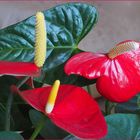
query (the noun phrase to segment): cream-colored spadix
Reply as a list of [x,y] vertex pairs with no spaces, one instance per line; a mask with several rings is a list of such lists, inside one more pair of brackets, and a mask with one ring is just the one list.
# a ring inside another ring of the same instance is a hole
[[109,51],[108,56],[111,60],[112,59],[119,55],[129,51],[136,50],[139,48],[139,43],[134,41],[128,41],[123,43],[122,43],[113,48]]
[[37,67],[42,67],[45,61],[46,57],[46,39],[47,41],[46,35],[47,37],[46,29],[45,18],[43,13],[41,12],[37,12],[36,16],[36,20],[35,33],[35,52],[34,63],[35,63]]
[[57,79],[54,83],[50,92],[50,94],[48,98],[47,105],[46,103],[45,111],[47,114],[51,113],[54,107],[58,92],[60,84],[60,81],[58,80]]

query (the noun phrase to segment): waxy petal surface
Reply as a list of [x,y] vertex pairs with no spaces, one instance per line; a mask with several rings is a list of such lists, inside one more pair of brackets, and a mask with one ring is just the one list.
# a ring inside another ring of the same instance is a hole
[[4,61],[0,61],[0,75],[7,75],[22,76],[39,76],[40,74],[40,70],[35,64],[27,62],[16,62]]
[[65,71],[68,75],[73,74],[78,74],[86,78],[91,79],[100,77],[104,73],[106,69],[106,65],[108,65],[108,57],[107,59],[106,55],[102,54],[97,54],[89,52],[83,52],[81,53],[80,53],[74,56],[70,59],[68,61],[65,66]]
[[[138,50],[134,50],[126,52],[115,57],[115,58],[111,59],[106,55],[108,54],[100,54],[90,53],[88,52],[80,53],[74,56],[69,60],[68,61],[65,67],[65,71],[68,75],[71,74],[78,74],[84,76],[84,77],[89,79],[93,79],[97,78],[97,81],[96,86],[99,93],[108,99],[115,102],[124,102],[130,99],[137,94],[140,90],[140,85],[139,87],[140,79],[140,48],[136,49]],[[133,42],[131,41],[126,41],[129,42]],[[123,43],[127,42],[125,41],[126,42],[121,42]],[[120,42],[119,45],[121,44]]]
[[36,89],[19,92],[20,96],[26,101],[33,107],[38,110],[43,112],[44,113],[58,126],[62,128],[72,134],[80,138],[87,138],[85,139],[92,138],[100,138],[104,136],[107,132],[107,126],[103,116],[95,100],[83,89],[82,88],[70,85],[61,85],[59,89],[58,96],[57,96],[55,105],[53,110],[50,114],[46,114],[45,111],[45,105],[46,105],[51,88],[50,86]]

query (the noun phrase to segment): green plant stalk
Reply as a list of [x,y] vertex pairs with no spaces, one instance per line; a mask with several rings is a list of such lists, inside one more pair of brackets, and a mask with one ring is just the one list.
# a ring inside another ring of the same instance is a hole
[[35,129],[29,140],[35,140],[35,139],[38,135],[40,131],[41,131],[44,126],[46,120],[47,119],[43,116],[38,123],[38,124]]
[[89,85],[87,87],[86,85],[88,93],[92,96],[93,96],[93,91],[92,93],[91,89]]
[[[13,99],[13,93],[10,93],[8,97],[8,98],[6,106],[6,110],[5,123],[5,131],[10,131],[10,125],[11,111]],[[16,84],[17,88],[20,88],[29,78],[30,77],[25,77],[24,79]]]
[[105,115],[109,115],[110,114],[109,109],[110,104],[108,100],[106,100],[105,103]]
[[138,95],[137,102],[138,107],[140,107],[140,95]]
[[10,131],[10,120],[11,108],[13,100],[13,94],[9,94],[6,106],[6,110],[5,123],[5,131]]
[[105,115],[107,115],[111,114],[112,110],[116,105],[116,103],[113,103],[107,100],[105,102]]
[[111,114],[113,109],[116,105],[116,103],[112,103],[109,108],[109,113]]

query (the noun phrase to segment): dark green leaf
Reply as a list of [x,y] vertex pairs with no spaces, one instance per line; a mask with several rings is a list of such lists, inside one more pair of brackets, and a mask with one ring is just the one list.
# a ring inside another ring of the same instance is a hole
[[[27,129],[30,129],[32,125],[31,124],[28,114],[28,110],[32,108],[31,107],[27,105],[23,104],[17,105],[19,104],[16,104],[12,105],[11,117],[10,121],[11,125],[11,130],[16,131],[23,131]],[[4,130],[5,124],[5,117],[6,113],[5,115],[6,110],[5,106],[2,104],[0,104],[0,131]]]
[[[1,76],[0,79],[0,103],[1,103],[5,104],[7,101],[7,97],[8,99],[9,94],[12,94],[10,88],[11,85],[17,84],[17,83],[19,80],[12,76]],[[15,94],[14,97],[14,103],[18,104],[25,103],[23,101],[19,96]],[[25,89],[30,88],[28,86],[24,84],[25,85],[21,88]]]
[[139,99],[140,95],[139,94],[137,95],[127,102],[123,103],[120,103],[116,105],[115,110],[116,113],[131,113],[140,114],[140,112]]
[[5,107],[1,102],[0,105],[0,130],[3,130],[4,129],[5,121]]
[[10,76],[1,76],[0,79],[0,103],[6,103],[7,99],[9,95],[10,93],[11,95],[10,87],[11,85],[16,83],[18,81],[16,79]]
[[[67,133],[53,124],[50,120],[50,119],[47,118],[47,116],[44,117],[46,117],[46,121],[44,126],[40,133],[41,136],[45,138],[49,138],[53,139],[58,138],[56,139],[61,139],[68,135],[68,133]],[[29,115],[32,122],[35,127],[37,126],[39,121],[45,116],[39,112],[35,110],[30,110]]]
[[11,117],[11,130],[18,131],[23,131],[31,128],[32,124],[31,125],[30,119],[28,113],[31,108],[29,105],[25,104],[15,104],[12,106]]
[[24,138],[19,134],[15,132],[9,131],[10,132],[5,131],[1,131],[0,134],[0,140],[24,140]]
[[[93,6],[87,4],[81,3],[68,3],[66,4],[60,5],[50,9],[44,12],[46,22],[47,30],[47,34],[48,38],[47,43],[47,55],[46,62],[43,68],[43,72],[49,71],[49,72],[56,67],[62,64],[68,60],[74,52],[77,52],[78,48],[78,44],[86,34],[90,31],[92,27],[96,24],[98,16],[97,11]],[[29,62],[33,61],[34,55],[34,51],[35,29],[35,17],[33,16],[25,20],[14,25],[8,27],[4,29],[0,30],[0,60],[17,61],[24,61]],[[45,73],[44,76],[46,75]]]
[[108,125],[108,133],[106,137],[101,140],[135,140],[137,139],[134,139],[139,137],[140,140],[140,137],[138,136],[140,132],[140,117],[139,115],[131,114],[112,114],[114,115],[110,115],[106,117],[106,121]]

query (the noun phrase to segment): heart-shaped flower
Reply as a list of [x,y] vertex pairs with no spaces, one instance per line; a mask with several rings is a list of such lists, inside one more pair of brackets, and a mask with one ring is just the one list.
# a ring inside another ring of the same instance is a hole
[[83,89],[82,88],[71,85],[61,85],[59,88],[59,81],[57,80],[54,84],[52,88],[52,86],[48,86],[40,88],[38,88],[30,90],[22,91],[18,91],[19,95],[29,104],[34,108],[42,112],[50,118],[56,125],[70,133],[80,138],[86,138],[84,139],[93,138],[100,138],[104,136],[107,132],[107,126],[103,116],[95,100]]
[[65,71],[68,75],[73,74],[78,74],[85,77],[89,79],[97,79],[96,87],[100,94],[107,98],[108,99],[115,102],[123,102],[128,100],[138,93],[140,90],[140,43],[132,40],[127,40],[116,45],[116,47],[111,50],[107,54],[103,54],[87,52],[80,53],[74,56],[70,59],[68,61],[66,65],[65,66]]

